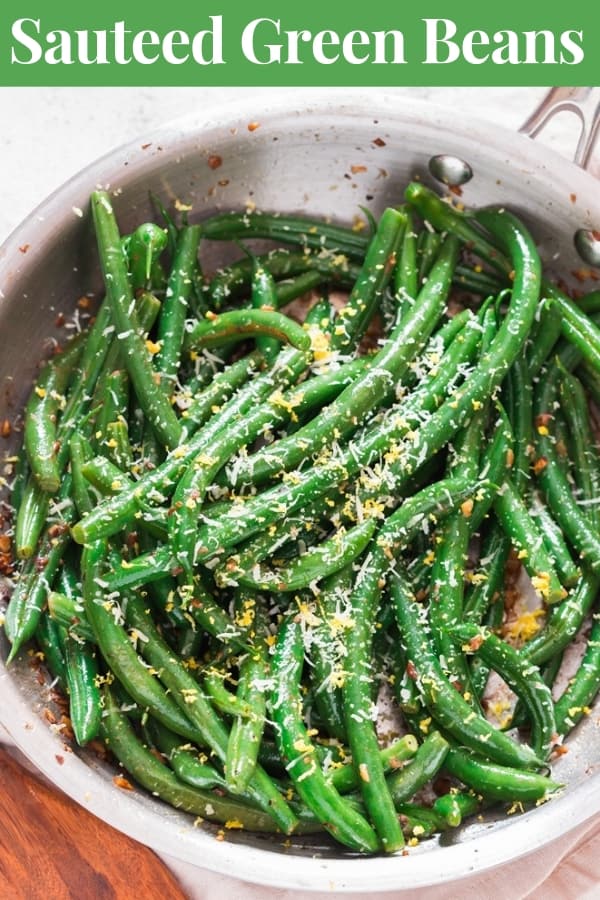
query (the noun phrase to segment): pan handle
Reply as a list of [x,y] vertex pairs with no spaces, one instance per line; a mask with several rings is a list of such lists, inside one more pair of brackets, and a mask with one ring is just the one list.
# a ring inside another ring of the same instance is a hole
[[576,115],[581,125],[580,135],[574,156],[574,162],[585,170],[589,168],[600,131],[600,87],[554,87],[547,92],[538,106],[530,115],[520,128],[520,132],[534,139],[556,115],[563,112],[569,112]]

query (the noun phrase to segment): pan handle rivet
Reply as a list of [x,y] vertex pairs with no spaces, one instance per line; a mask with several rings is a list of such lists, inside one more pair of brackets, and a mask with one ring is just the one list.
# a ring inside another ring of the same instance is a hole
[[465,161],[456,156],[445,154],[439,154],[430,158],[429,163],[429,170],[433,177],[442,183],[451,186],[459,186],[464,184],[471,180],[473,176],[473,171],[470,165]]
[[600,267],[600,230],[586,229],[580,229],[575,232],[574,239],[575,246],[579,255],[584,262],[595,267]]

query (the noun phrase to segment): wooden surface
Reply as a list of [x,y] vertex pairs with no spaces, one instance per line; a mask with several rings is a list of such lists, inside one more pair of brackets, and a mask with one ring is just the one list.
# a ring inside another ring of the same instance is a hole
[[133,898],[141,900],[186,900],[186,896],[171,873],[152,851],[116,831],[21,766],[4,748],[0,746],[0,899],[7,900],[126,900]]

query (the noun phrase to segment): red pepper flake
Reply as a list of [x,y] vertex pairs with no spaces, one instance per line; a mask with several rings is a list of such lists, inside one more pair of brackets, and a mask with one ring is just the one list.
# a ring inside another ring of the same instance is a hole
[[[588,280],[592,280],[594,281],[598,280],[598,276],[593,270],[581,268],[572,272],[572,275],[581,283],[582,283]],[[600,238],[594,238],[599,240]]]
[[210,169],[215,170],[221,166],[223,161],[221,156],[216,154],[212,154],[207,158],[207,163]]
[[56,754],[55,757],[56,761],[60,766],[64,765],[64,758],[62,755]]
[[44,570],[48,562],[48,557],[38,556],[35,561],[35,567],[36,571],[40,572]]
[[225,187],[229,185],[230,181],[229,179],[221,179],[218,181],[218,185],[222,187]]
[[134,791],[133,785],[124,777],[120,775],[115,775],[113,778],[113,784],[120,789],[127,791]]
[[595,241],[600,241],[600,231],[596,230],[592,230],[591,234]]
[[19,247],[19,251],[24,254],[26,254],[28,250],[29,250],[31,245],[28,243]]
[[153,144],[150,142],[141,145],[141,149],[144,150],[148,149]]
[[448,185],[448,190],[454,195],[460,197],[463,195],[463,191],[461,186],[457,185]]
[[65,322],[65,318],[64,313],[60,312],[57,316],[55,322],[55,327],[60,327],[64,326]]
[[552,755],[558,757],[566,754],[569,752],[569,748],[564,745],[558,745],[554,747]]
[[386,146],[386,142],[382,139],[379,137],[375,139],[374,139],[372,143],[376,146],[380,148]]
[[254,122],[250,122],[247,126],[247,128],[249,132],[253,132],[260,128],[260,123]]
[[90,300],[87,296],[83,296],[78,299],[77,304],[79,308],[84,309],[88,309],[90,305]]
[[12,429],[11,423],[8,419],[4,419],[0,428],[0,433],[3,438],[7,438],[11,435]]
[[414,664],[411,660],[408,660],[406,667],[406,673],[408,677],[412,680],[417,680],[418,676],[417,670]]
[[469,648],[472,652],[476,652],[481,646],[484,640],[482,636],[478,635],[469,640],[468,644]]
[[11,547],[11,539],[9,535],[0,535],[0,553],[6,554],[10,553]]
[[553,417],[551,413],[542,413],[535,417],[535,424],[536,428],[548,426],[552,420]]
[[367,171],[367,166],[363,165],[352,165],[351,168],[351,173],[354,174],[363,173]]
[[570,199],[571,203],[575,204],[577,200],[577,196],[575,193],[571,193],[570,195]]

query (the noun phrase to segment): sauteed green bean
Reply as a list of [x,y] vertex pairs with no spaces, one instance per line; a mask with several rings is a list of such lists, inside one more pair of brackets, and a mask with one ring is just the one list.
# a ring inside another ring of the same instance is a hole
[[[25,411],[24,442],[14,489],[15,586],[4,621],[13,659],[31,639],[69,702],[74,738],[82,746],[100,737],[135,781],[171,804],[229,828],[298,835],[323,831],[354,853],[393,853],[437,831],[457,826],[482,803],[519,804],[547,800],[562,786],[548,775],[557,748],[591,705],[600,688],[597,594],[600,584],[600,470],[587,394],[600,378],[600,341],[594,295],[578,304],[544,276],[533,236],[508,209],[462,212],[417,182],[366,233],[295,215],[225,213],[192,222],[145,223],[121,237],[110,195],[98,190],[90,198],[106,295],[92,324],[42,366]],[[486,681],[491,671],[504,680],[518,706],[516,722],[531,725],[531,744],[506,730]],[[562,655],[591,616],[594,624],[579,669],[561,698],[558,687]],[[241,258],[220,271],[206,274],[198,259],[208,241],[243,241]],[[385,741],[378,723],[385,704],[396,729]],[[257,237],[288,245],[255,255]],[[515,596],[515,579],[529,583],[530,606]],[[347,301],[330,302],[329,289],[347,291]]]

